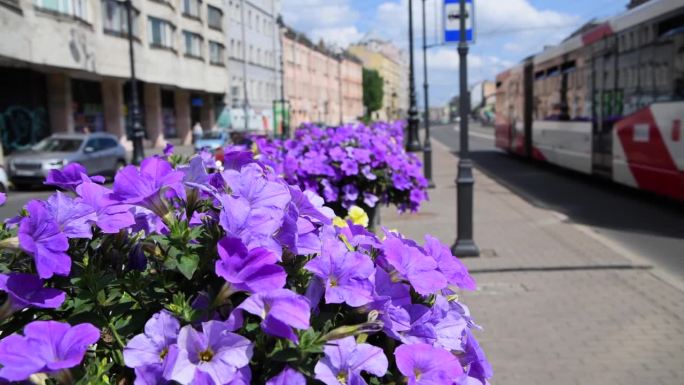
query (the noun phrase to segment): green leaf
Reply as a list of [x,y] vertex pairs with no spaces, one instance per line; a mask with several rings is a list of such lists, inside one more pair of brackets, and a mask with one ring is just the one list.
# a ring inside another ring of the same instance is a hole
[[180,257],[178,266],[178,270],[189,280],[191,280],[199,264],[199,256],[196,254],[186,254]]

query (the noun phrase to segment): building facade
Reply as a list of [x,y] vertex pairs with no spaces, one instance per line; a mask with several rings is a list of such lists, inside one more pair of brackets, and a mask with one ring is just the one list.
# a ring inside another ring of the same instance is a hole
[[[127,138],[127,108],[130,104],[130,73],[127,13],[124,5],[116,0],[1,0],[0,5],[0,33],[5,37],[0,44],[0,128],[5,153],[24,148],[52,133],[63,132],[106,131],[117,135],[125,145],[131,145]],[[167,138],[177,138],[182,143],[190,143],[190,126],[199,121],[205,129],[212,127],[223,104],[228,84],[227,60],[224,31],[229,27],[222,0],[133,0],[133,16],[132,24],[139,103],[141,107],[148,146],[163,146]]]
[[390,42],[385,41],[375,38],[367,38],[361,42],[349,47],[349,51],[362,60],[364,67],[378,71],[384,82],[383,89],[383,106],[376,114],[375,118],[383,120],[393,120],[405,117],[408,105],[407,63],[404,53]]
[[285,26],[282,35],[285,98],[289,104],[290,114],[290,125],[296,127],[303,123],[312,122],[333,125],[353,122],[363,115],[362,65],[360,60],[346,51],[336,52],[330,49],[322,42],[315,44],[306,36]]
[[[232,125],[234,129],[245,128],[258,131],[273,132],[273,118],[274,100],[280,99],[280,66],[278,54],[280,50],[279,26],[277,20],[281,7],[281,0],[225,0],[230,20],[226,34],[229,56],[229,92],[228,99],[232,112]],[[250,117],[246,123],[245,116]]]

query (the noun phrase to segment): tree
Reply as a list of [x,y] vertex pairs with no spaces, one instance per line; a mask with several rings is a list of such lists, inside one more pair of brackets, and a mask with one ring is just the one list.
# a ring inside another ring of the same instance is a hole
[[381,109],[383,100],[383,86],[384,80],[379,74],[377,70],[372,70],[363,68],[363,101],[366,111],[366,119],[370,119],[372,113]]

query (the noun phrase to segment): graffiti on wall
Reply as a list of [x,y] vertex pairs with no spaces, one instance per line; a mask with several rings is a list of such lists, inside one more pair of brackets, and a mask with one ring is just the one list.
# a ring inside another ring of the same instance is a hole
[[29,108],[22,106],[11,106],[0,112],[0,131],[3,149],[8,152],[25,149],[34,144],[49,134],[47,123],[47,113],[44,107]]
[[69,49],[73,60],[81,66],[85,70],[95,72],[96,70],[95,55],[93,49],[89,46],[87,34],[80,29],[72,28],[70,34]]

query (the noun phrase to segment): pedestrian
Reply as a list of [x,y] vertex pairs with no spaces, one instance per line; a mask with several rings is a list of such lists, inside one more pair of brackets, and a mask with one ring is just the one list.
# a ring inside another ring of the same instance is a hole
[[192,130],[193,140],[193,144],[197,142],[201,137],[203,133],[203,129],[200,123],[198,122],[196,122]]

